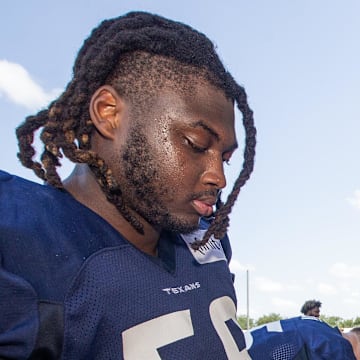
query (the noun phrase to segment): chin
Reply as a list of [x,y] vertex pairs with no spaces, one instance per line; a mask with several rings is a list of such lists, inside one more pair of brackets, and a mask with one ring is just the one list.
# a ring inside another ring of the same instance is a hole
[[144,211],[141,211],[139,208],[135,211],[146,221],[153,226],[158,229],[172,232],[183,233],[190,233],[199,228],[200,217],[198,213],[192,212],[180,211],[176,211],[163,205],[162,206],[160,201],[154,202],[155,206],[151,207],[146,207]]
[[198,216],[190,218],[185,219],[184,217],[180,218],[180,217],[171,216],[166,219],[166,220],[162,227],[164,229],[172,232],[176,232],[184,234],[187,234],[192,232],[198,229],[199,225],[200,217]]

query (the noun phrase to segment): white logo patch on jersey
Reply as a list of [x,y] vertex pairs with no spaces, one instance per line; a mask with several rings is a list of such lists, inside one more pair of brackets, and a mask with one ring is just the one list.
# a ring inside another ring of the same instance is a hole
[[222,245],[220,240],[215,239],[213,235],[206,244],[201,246],[196,252],[191,246],[193,242],[201,240],[205,234],[206,230],[197,230],[189,234],[181,234],[181,236],[187,245],[190,251],[198,263],[203,264],[210,263],[218,261],[223,261],[221,260],[227,261]]

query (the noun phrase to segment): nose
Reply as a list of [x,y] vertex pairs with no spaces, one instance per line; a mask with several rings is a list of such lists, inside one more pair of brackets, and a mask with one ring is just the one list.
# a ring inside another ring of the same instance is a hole
[[219,189],[225,188],[226,184],[226,178],[224,172],[223,164],[223,160],[222,159],[220,159],[209,161],[209,163],[204,173],[203,172],[202,180],[204,184],[209,185],[210,185]]

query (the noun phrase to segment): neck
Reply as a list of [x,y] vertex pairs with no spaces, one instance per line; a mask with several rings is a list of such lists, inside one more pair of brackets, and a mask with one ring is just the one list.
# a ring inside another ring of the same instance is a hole
[[97,182],[96,178],[87,165],[83,164],[77,164],[73,172],[63,183],[66,190],[78,201],[96,213],[105,220],[132,244],[140,250],[153,256],[157,256],[157,244],[161,233],[143,219],[139,219],[144,228],[144,234],[138,233],[133,227],[122,215],[113,204],[109,202]]

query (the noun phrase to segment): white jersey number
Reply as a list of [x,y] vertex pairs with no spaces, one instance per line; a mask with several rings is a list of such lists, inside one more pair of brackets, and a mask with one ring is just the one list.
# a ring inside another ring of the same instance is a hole
[[283,332],[282,326],[281,325],[280,320],[278,320],[273,322],[255,327],[250,330],[252,331],[248,331],[244,334],[245,336],[246,348],[249,349],[250,349],[253,343],[253,339],[252,332],[264,327],[266,328],[267,332]]
[[[194,335],[194,332],[191,318],[190,309],[171,313],[158,317],[137,325],[127,330],[122,333],[123,345],[123,355],[125,360],[161,360],[157,349],[161,347]],[[212,322],[217,333],[223,344],[228,360],[251,360],[246,350],[239,351],[236,343],[225,323],[227,321],[231,319],[238,326],[235,316],[236,310],[234,303],[230,298],[226,296],[213,300],[209,307],[209,312]]]

